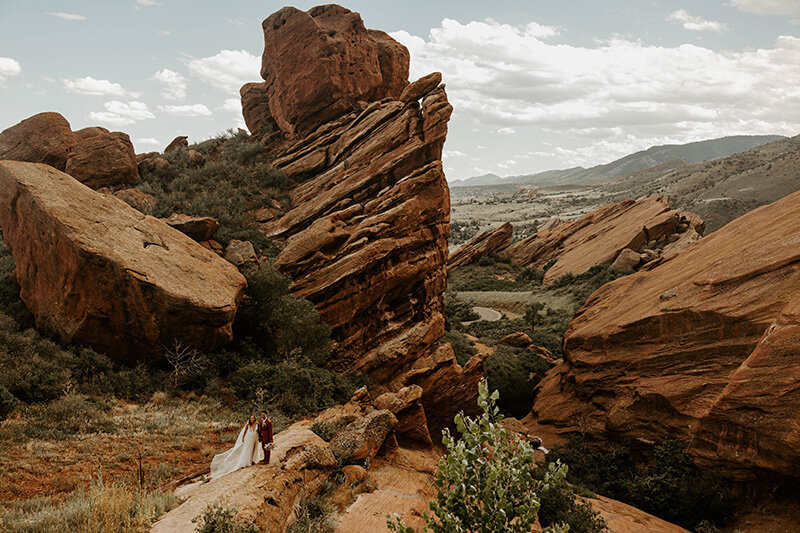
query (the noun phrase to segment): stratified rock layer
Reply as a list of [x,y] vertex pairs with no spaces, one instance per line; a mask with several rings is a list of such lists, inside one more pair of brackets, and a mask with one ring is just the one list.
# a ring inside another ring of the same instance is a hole
[[214,349],[232,338],[232,322],[246,283],[236,269],[180,232],[153,218],[142,214],[114,197],[94,192],[71,177],[46,165],[8,161],[0,164],[0,228],[16,262],[22,299],[34,315],[38,326],[55,333],[65,342],[88,344],[120,359],[136,360],[144,356],[158,357],[177,340],[202,349]]
[[485,231],[475,237],[457,249],[454,253],[449,256],[447,267],[448,271],[463,266],[470,264],[485,256],[498,253],[505,249],[509,246],[513,232],[513,227],[511,223],[507,222],[495,229]]
[[444,331],[442,295],[445,288],[445,269],[449,228],[449,193],[440,158],[452,109],[441,86],[424,95],[421,103],[386,100],[373,103],[361,113],[353,113],[327,125],[281,151],[273,164],[301,183],[291,193],[292,208],[281,217],[262,224],[268,235],[285,240],[285,245],[275,261],[276,267],[293,278],[293,292],[315,303],[323,321],[332,327],[336,343],[331,365],[337,369],[369,374],[379,384],[397,381],[421,354],[427,353]]
[[[628,200],[606,206],[585,215],[577,220],[550,224],[533,235],[506,248],[500,255],[508,258],[518,265],[542,268],[550,262],[554,262],[544,275],[544,283],[549,284],[565,274],[579,274],[596,265],[611,264],[625,248],[635,251],[658,250],[654,257],[671,242],[687,245],[691,242],[689,235],[701,235],[703,231],[702,221],[695,215],[671,209],[664,198],[652,197],[636,201]],[[681,247],[676,245],[671,248],[671,254]]]
[[800,473],[800,370],[795,358],[800,351],[800,192],[751,212],[677,253],[655,261],[639,272],[607,284],[594,293],[572,321],[565,336],[564,363],[551,371],[542,383],[533,409],[540,423],[554,424],[564,431],[579,431],[596,436],[649,444],[671,437],[692,442],[689,451],[701,462],[734,479],[750,478],[760,470],[797,477]]
[[138,179],[138,165],[132,144],[128,135],[120,132],[111,132],[101,127],[92,127],[72,132],[68,121],[58,113],[47,112],[35,115],[0,133],[0,160],[12,160],[46,164],[69,174],[79,181],[94,189],[135,184]]
[[292,7],[286,7],[270,15],[262,24],[265,42],[261,72],[264,84],[246,84],[241,91],[243,108],[247,124],[253,134],[264,133],[264,126],[275,124],[285,132],[306,135],[319,126],[372,102],[388,97],[398,99],[408,83],[409,54],[406,48],[383,32],[366,29],[359,15],[337,5],[323,5],[305,12]]

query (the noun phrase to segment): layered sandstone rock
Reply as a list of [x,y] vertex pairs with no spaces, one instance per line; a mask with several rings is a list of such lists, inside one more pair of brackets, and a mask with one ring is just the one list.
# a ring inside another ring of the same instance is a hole
[[447,266],[447,271],[470,264],[485,256],[492,254],[498,254],[509,246],[513,232],[513,228],[512,223],[508,222],[495,229],[485,231],[475,237],[457,249],[454,253],[449,256]]
[[348,115],[283,150],[274,163],[291,178],[304,179],[291,193],[292,208],[279,218],[262,225],[269,236],[286,241],[274,264],[293,279],[293,292],[314,302],[323,320],[332,327],[335,341],[333,367],[368,374],[379,384],[394,380],[422,354],[427,352],[444,331],[442,295],[445,288],[445,268],[449,227],[449,193],[440,158],[451,108],[441,86],[424,96],[422,103],[393,101],[375,102],[359,114]]
[[135,360],[145,356],[158,357],[176,340],[204,349],[215,348],[231,340],[233,319],[246,283],[235,268],[178,231],[151,217],[143,215],[116,198],[93,191],[69,176],[46,165],[5,161],[0,163],[0,227],[5,241],[14,256],[22,299],[35,316],[37,326],[57,334],[63,341],[90,345],[120,359]]
[[[545,272],[544,283],[548,284],[566,274],[579,274],[596,265],[612,264],[625,249],[643,253],[652,259],[660,257],[664,248],[671,242],[676,243],[680,240],[682,246],[687,246],[693,241],[688,237],[680,237],[684,234],[702,235],[704,224],[696,215],[671,209],[664,198],[652,197],[637,201],[629,200],[605,206],[573,221],[549,223],[535,234],[506,248],[500,255],[509,258],[516,264],[541,268],[552,262],[552,266]],[[679,251],[680,246],[674,245],[668,253]]]
[[163,153],[168,153],[181,148],[188,148],[189,143],[188,142],[188,136],[178,136],[169,143],[165,148]]
[[562,431],[581,431],[597,438],[616,438],[641,443],[655,443],[669,437],[692,442],[689,451],[700,462],[731,478],[743,479],[764,470],[795,477],[800,475],[800,421],[796,407],[800,399],[800,369],[793,360],[800,351],[800,192],[749,213],[679,252],[646,265],[640,272],[609,283],[593,294],[571,323],[565,336],[564,363],[552,370],[542,382],[533,410],[541,423],[552,424]]
[[221,224],[215,219],[211,217],[196,217],[177,213],[173,213],[170,217],[163,220],[166,224],[180,231],[191,238],[196,241],[208,241],[216,233]]
[[325,123],[387,97],[398,99],[408,83],[409,55],[407,49],[383,32],[366,29],[359,15],[337,5],[323,5],[305,12],[292,7],[286,7],[269,16],[262,24],[265,42],[261,72],[264,84],[246,84],[241,91],[243,108],[248,128],[255,134],[260,134],[276,125],[285,132],[305,135]]
[[81,182],[94,189],[135,184],[138,179],[138,163],[129,136],[120,132],[111,132],[101,127],[92,127],[72,132],[69,124],[65,118],[57,113],[40,113],[0,133],[0,160],[12,160],[46,164],[69,174]]

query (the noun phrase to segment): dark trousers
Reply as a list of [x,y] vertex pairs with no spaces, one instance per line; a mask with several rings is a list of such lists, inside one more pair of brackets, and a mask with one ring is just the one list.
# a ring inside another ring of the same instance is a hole
[[261,444],[264,455],[264,457],[263,462],[268,463],[269,463],[270,459],[271,451],[272,450],[266,449],[266,442]]

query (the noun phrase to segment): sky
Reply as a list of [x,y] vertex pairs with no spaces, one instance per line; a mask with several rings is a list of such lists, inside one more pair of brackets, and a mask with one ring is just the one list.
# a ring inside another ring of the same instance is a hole
[[[367,27],[384,30],[410,49],[412,80],[434,71],[441,71],[454,111],[444,152],[445,171],[450,181],[483,174],[516,175],[558,168],[601,164],[653,145],[688,142],[737,134],[800,135],[800,0],[680,0],[676,1],[586,0],[424,0],[355,0],[341,4],[360,13]],[[130,134],[137,152],[161,150],[176,136],[186,134],[193,143],[243,125],[238,91],[243,82],[258,81],[263,45],[261,21],[286,3],[273,1],[139,0],[0,0],[0,130],[42,111],[60,111],[76,129],[97,124]],[[295,7],[308,10],[316,2],[294,2]]]

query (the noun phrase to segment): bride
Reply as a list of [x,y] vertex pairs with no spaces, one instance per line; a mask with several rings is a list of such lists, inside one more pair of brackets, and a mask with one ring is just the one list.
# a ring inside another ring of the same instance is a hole
[[213,458],[210,471],[212,480],[242,468],[250,466],[260,460],[261,451],[258,442],[258,425],[255,416],[250,416],[249,420],[242,429],[237,438],[234,447],[224,452],[217,455]]

